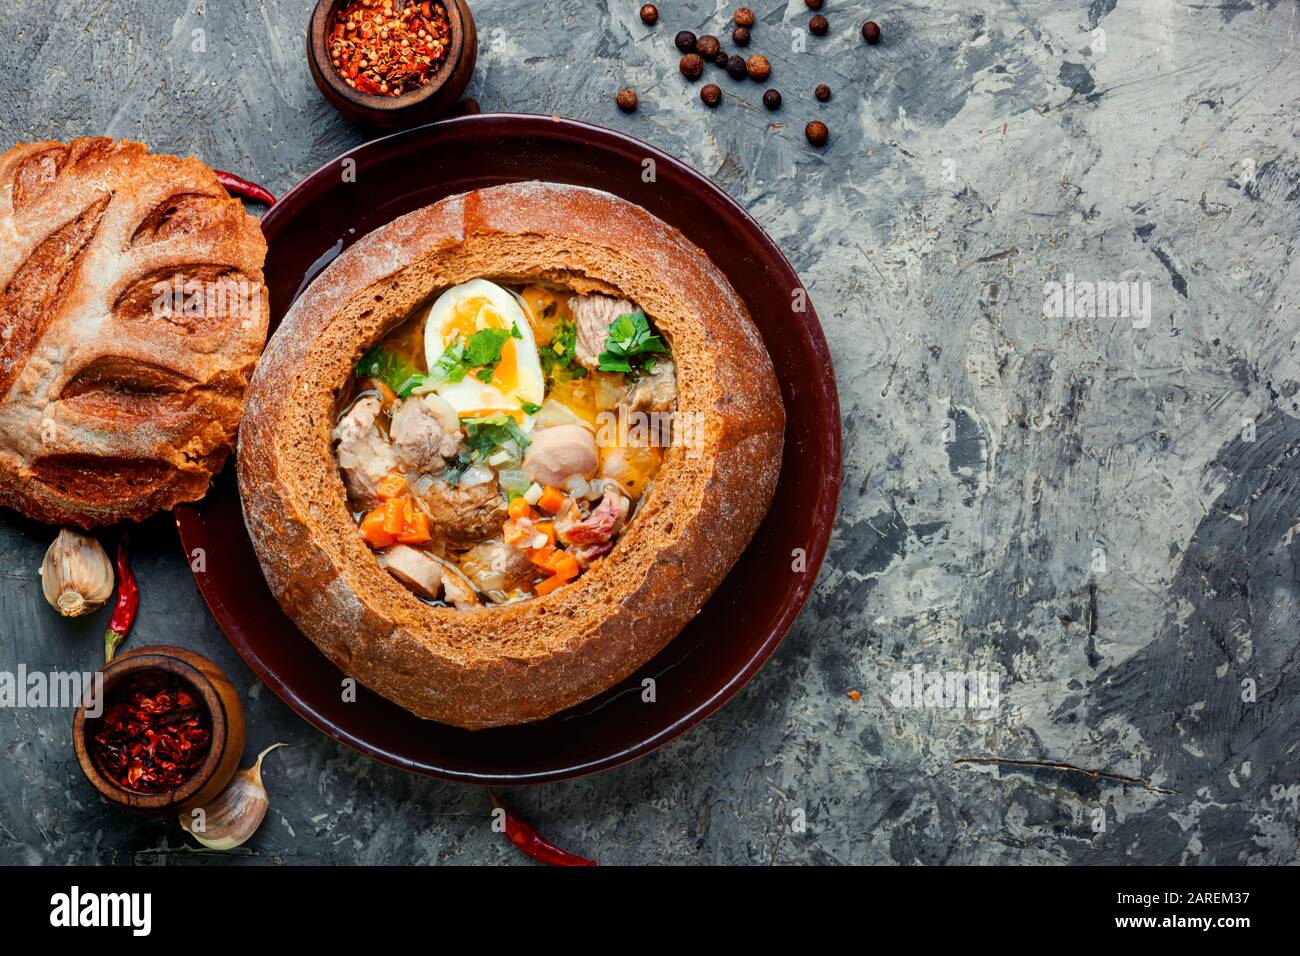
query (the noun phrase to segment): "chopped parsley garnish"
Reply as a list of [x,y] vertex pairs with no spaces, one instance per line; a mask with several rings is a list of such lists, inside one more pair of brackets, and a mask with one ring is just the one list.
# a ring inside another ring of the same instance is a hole
[[520,405],[524,412],[529,415],[535,415],[540,411],[542,406],[538,404],[521,400]]
[[380,345],[376,345],[366,352],[357,363],[355,367],[356,374],[361,377],[371,377],[384,384],[400,397],[404,398],[425,379],[416,366],[399,355],[385,349]]
[[651,332],[647,318],[641,309],[635,312],[617,317],[607,330],[605,349],[599,356],[599,369],[603,371],[629,373],[653,371],[655,365],[654,354],[668,352],[667,348],[659,337]]
[[495,368],[499,364],[504,344],[511,338],[523,338],[517,324],[512,324],[511,329],[480,329],[464,339],[458,337],[448,344],[435,364],[435,372],[446,382],[460,382],[473,369],[475,378],[485,383],[491,381]]
[[513,440],[517,446],[519,456],[528,447],[530,440],[512,417],[508,415],[463,419],[462,424],[466,437],[463,448],[455,459],[448,464],[447,479],[453,483],[457,483],[466,470],[474,464],[485,461],[496,449]]
[[545,375],[554,380],[558,371],[567,370],[571,377],[580,378],[585,376],[587,370],[580,365],[575,365],[577,329],[572,320],[563,320],[555,327],[551,342],[546,346],[539,349],[539,358]]

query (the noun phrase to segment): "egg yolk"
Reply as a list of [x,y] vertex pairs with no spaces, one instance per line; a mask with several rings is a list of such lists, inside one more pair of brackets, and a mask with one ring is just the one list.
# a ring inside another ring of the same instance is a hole
[[[444,341],[450,341],[456,338],[467,340],[473,333],[482,329],[499,329],[506,328],[505,322],[486,297],[476,296],[461,301],[457,304],[444,328]],[[498,362],[489,383],[504,394],[510,394],[519,387],[518,353],[515,339],[509,338],[503,345]]]

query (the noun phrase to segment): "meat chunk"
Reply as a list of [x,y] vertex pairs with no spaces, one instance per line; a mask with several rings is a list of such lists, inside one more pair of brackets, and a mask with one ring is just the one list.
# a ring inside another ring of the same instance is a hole
[[627,300],[599,294],[574,296],[568,300],[574,318],[577,335],[575,347],[576,357],[581,364],[592,371],[598,368],[600,354],[604,349],[609,326],[620,316],[636,312],[635,304]]
[[378,557],[379,563],[396,579],[416,594],[427,599],[436,599],[439,594],[444,569],[442,565],[426,553],[405,545],[396,545],[385,550]]
[[456,411],[443,399],[433,394],[411,398],[397,403],[392,413],[390,431],[397,462],[404,470],[432,473],[442,470],[446,460],[455,454],[462,436]]
[[444,568],[442,574],[442,583],[447,600],[457,608],[463,610],[481,605],[473,589],[462,576],[449,568]]
[[591,475],[596,469],[599,462],[594,437],[590,431],[578,424],[557,426],[534,432],[531,442],[524,457],[523,466],[530,480],[543,485],[558,485],[567,478],[576,475]]
[[501,526],[508,516],[506,500],[499,491],[496,482],[486,482],[467,488],[457,487],[436,479],[425,492],[419,495],[429,514],[431,531],[433,535],[454,546],[462,546],[475,544],[499,534]]
[[337,441],[336,456],[350,498],[358,508],[370,508],[378,504],[377,483],[395,467],[396,460],[392,446],[375,425],[383,402],[377,395],[365,395],[356,401],[340,420],[333,431],[333,438]]
[[525,554],[502,540],[498,539],[479,544],[467,552],[460,562],[461,568],[481,592],[506,592],[534,575],[533,566]]
[[631,504],[627,497],[612,491],[606,491],[600,503],[586,519],[575,520],[576,516],[562,512],[556,521],[557,535],[583,567],[612,549],[614,538],[625,522]]
[[653,372],[641,376],[631,390],[626,403],[628,408],[634,411],[668,411],[676,400],[677,390],[674,363],[665,357],[657,357]]

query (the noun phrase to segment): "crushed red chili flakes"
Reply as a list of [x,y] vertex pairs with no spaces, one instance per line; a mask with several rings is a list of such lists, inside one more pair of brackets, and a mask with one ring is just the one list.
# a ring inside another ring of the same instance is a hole
[[161,671],[146,671],[127,677],[110,691],[103,715],[88,725],[89,748],[93,761],[99,770],[123,788],[146,794],[166,793],[176,789],[186,782],[201,766],[211,747],[210,717],[205,705],[183,680]]
[[351,0],[338,8],[328,36],[328,51],[333,67],[348,85],[363,93],[382,96],[397,96],[427,84],[439,66],[448,56],[450,30],[445,8],[434,0]]

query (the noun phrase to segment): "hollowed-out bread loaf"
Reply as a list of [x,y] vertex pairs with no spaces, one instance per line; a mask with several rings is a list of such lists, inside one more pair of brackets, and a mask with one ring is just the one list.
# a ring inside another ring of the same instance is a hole
[[269,312],[262,275],[266,246],[257,221],[221,186],[212,170],[197,160],[150,154],[143,144],[91,138],[21,144],[0,156],[0,502],[38,520],[86,528],[149,514],[201,496],[233,447],[248,379],[265,339]]
[[[608,689],[658,653],[700,609],[744,549],[771,503],[781,462],[785,416],[772,364],[742,302],[715,265],[682,234],[640,208],[605,192],[530,181],[470,192],[411,213],[366,236],[332,263],[295,303],[272,338],[253,376],[239,440],[238,474],[245,519],[267,580],[284,610],[342,672],[420,716],[471,729],[539,720]],[[581,292],[602,291],[633,300],[649,314],[670,346],[678,375],[678,413],[699,416],[699,445],[670,447],[643,506],[609,555],[596,561],[576,582],[543,596],[503,606],[464,610],[426,605],[384,571],[357,532],[330,444],[338,402],[358,358],[370,345],[443,289],[476,277],[511,283],[550,280]]]

